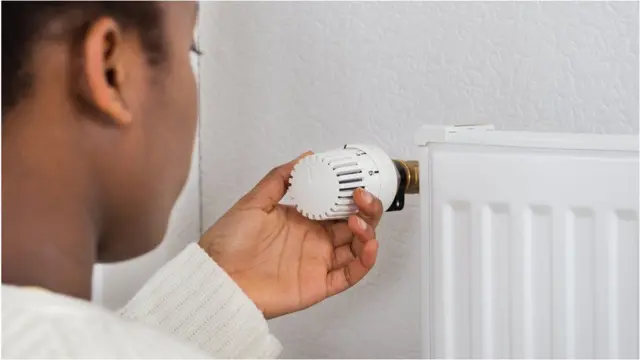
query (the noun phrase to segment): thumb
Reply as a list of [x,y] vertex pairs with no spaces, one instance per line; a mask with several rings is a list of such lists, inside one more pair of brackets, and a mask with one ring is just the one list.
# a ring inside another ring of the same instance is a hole
[[299,156],[295,159],[289,162],[274,168],[248,193],[239,201],[238,205],[251,208],[258,207],[267,212],[271,212],[284,196],[288,188],[290,175],[295,165],[303,158],[312,154],[314,152],[308,151]]

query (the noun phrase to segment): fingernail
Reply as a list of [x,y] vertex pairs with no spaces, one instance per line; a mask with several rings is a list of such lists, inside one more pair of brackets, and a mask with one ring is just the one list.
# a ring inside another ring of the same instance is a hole
[[373,197],[370,193],[363,189],[361,193],[362,194],[362,198],[366,204],[371,204],[373,201]]
[[357,221],[358,225],[362,230],[366,230],[367,228],[367,223],[362,219],[363,218],[357,217]]

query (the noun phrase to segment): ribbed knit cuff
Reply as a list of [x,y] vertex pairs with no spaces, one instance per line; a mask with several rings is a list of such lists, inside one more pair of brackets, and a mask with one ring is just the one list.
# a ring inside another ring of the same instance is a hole
[[155,273],[152,277],[127,305],[120,311],[123,317],[150,325],[192,344],[218,358],[276,358],[282,349],[277,339],[270,333],[264,316],[254,304],[222,268],[218,266],[198,244],[190,244],[186,249]]

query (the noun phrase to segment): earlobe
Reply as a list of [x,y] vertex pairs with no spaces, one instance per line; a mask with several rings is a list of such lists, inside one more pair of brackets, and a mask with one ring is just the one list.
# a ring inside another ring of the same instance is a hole
[[86,79],[87,93],[83,95],[95,108],[106,115],[116,125],[121,126],[130,124],[132,120],[132,115],[126,104],[123,94],[123,88],[126,84],[125,47],[123,41],[122,30],[112,18],[102,18],[94,23],[88,32],[83,45],[83,53],[84,62],[82,70]]

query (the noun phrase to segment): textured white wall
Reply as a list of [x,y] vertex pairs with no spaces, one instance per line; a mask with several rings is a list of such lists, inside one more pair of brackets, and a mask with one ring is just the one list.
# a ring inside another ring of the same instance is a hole
[[[569,132],[638,133],[638,4],[633,2],[585,3],[378,2],[374,3],[296,2],[201,3],[202,48],[206,55],[201,59],[201,165],[203,225],[208,227],[270,168],[310,148],[320,152],[350,142],[374,143],[396,156],[410,158],[417,152],[412,143],[414,131],[423,123],[494,123],[498,128]],[[416,199],[410,199],[407,210],[384,217],[379,233],[381,244],[379,263],[373,272],[356,288],[309,310],[273,321],[271,326],[285,345],[285,357],[420,357],[419,223]]]

